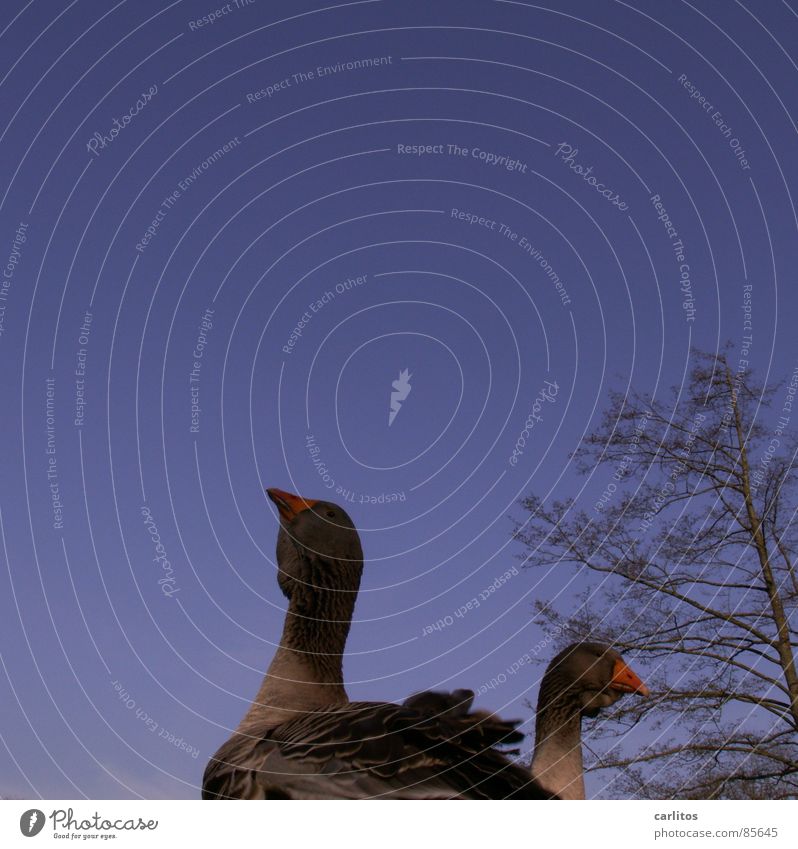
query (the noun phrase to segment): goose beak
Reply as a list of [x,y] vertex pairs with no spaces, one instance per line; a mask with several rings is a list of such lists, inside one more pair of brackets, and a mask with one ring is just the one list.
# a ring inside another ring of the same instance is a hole
[[613,671],[613,676],[610,683],[610,687],[623,692],[636,693],[647,698],[651,692],[633,670],[622,660],[618,659],[615,663]]
[[310,508],[317,503],[317,500],[309,500],[288,492],[275,488],[270,488],[265,491],[269,497],[275,504],[281,517],[284,521],[289,522],[304,510]]

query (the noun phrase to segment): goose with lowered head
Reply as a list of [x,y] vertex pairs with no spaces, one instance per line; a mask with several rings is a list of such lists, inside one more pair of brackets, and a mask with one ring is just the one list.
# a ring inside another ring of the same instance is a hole
[[582,718],[597,716],[601,709],[612,705],[628,692],[648,696],[649,690],[616,650],[600,643],[583,642],[570,645],[556,656],[548,665],[540,686],[536,718],[535,747],[531,767],[532,778],[543,788],[560,799],[585,799],[581,732]]

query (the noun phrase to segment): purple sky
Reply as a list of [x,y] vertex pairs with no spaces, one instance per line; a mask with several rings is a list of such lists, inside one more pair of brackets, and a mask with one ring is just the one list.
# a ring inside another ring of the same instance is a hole
[[[798,18],[794,3],[558,1],[555,11],[523,2],[265,2],[80,2],[52,4],[5,2],[1,12],[0,338],[2,413],[0,644],[0,796],[195,798],[204,764],[245,712],[279,637],[284,606],[274,575],[275,513],[262,491],[270,485],[345,504],[362,533],[367,562],[344,669],[352,698],[396,700],[423,688],[482,687],[547,637],[530,619],[533,600],[552,596],[563,611],[582,584],[570,574],[520,569],[509,535],[521,495],[569,496],[591,505],[606,483],[604,471],[584,481],[568,457],[597,419],[611,389],[631,385],[658,395],[684,378],[691,347],[743,342],[744,286],[752,286],[752,365],[769,380],[791,373],[798,357],[791,319],[796,313],[795,125]],[[480,697],[479,704],[527,719],[541,669],[526,667]]]

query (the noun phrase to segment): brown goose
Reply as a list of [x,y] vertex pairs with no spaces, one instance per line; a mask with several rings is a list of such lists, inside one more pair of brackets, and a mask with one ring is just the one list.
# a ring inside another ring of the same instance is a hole
[[557,655],[548,666],[540,686],[536,722],[535,747],[530,774],[539,786],[561,799],[585,799],[582,757],[581,726],[582,717],[595,717],[601,709],[612,705],[628,692],[649,696],[648,688],[629,667],[618,652],[605,645],[588,641],[571,645]]
[[278,509],[280,520],[276,549],[279,586],[289,602],[280,643],[254,702],[238,726],[238,732],[263,731],[318,708],[347,704],[349,700],[343,685],[342,660],[363,568],[363,555],[359,535],[347,513],[334,503],[306,499],[277,489],[268,489],[267,493]]
[[[511,761],[501,747],[518,743],[523,738],[516,725],[482,711],[471,711],[473,692],[461,689],[450,694],[426,692],[410,698],[404,704],[349,702],[343,685],[342,657],[362,570],[362,551],[357,531],[343,509],[329,502],[308,500],[274,489],[267,492],[277,506],[282,520],[277,544],[278,582],[290,601],[282,638],[255,701],[232,736],[209,761],[203,780],[203,799],[348,798],[556,798],[563,783],[554,756],[539,780],[534,776]],[[593,677],[585,678],[583,709],[590,712],[613,702],[632,687],[644,687],[636,676],[631,683],[614,674],[604,684],[616,687],[617,695],[598,691]],[[566,664],[556,667],[563,688],[575,670]]]
[[484,712],[470,710],[474,694],[464,690],[449,694],[421,693],[402,704],[349,702],[343,683],[342,657],[362,571],[362,548],[354,524],[342,508],[329,502],[309,500],[272,488],[267,492],[279,509],[281,524],[277,542],[278,582],[289,602],[282,638],[257,695],[232,737],[219,749],[206,768],[203,781],[203,799],[339,798],[392,797],[414,798],[505,797],[528,782],[528,773],[508,760],[497,747],[518,743],[524,736],[514,729],[517,723],[503,721]]

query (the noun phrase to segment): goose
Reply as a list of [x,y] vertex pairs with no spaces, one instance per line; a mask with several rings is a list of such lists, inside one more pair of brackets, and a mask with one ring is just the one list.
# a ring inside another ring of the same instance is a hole
[[318,708],[347,704],[349,700],[343,684],[342,659],[361,579],[363,555],[360,537],[351,519],[340,506],[324,501],[310,500],[273,487],[266,492],[277,508],[280,520],[276,551],[278,585],[289,602],[280,642],[255,699],[236,730],[242,733],[266,730]]
[[[574,792],[569,770],[578,763],[567,747],[573,742],[570,723],[560,729],[563,739],[559,750],[545,736],[539,739],[540,758],[533,759],[532,774],[511,759],[512,747],[524,739],[516,721],[505,721],[486,711],[472,710],[474,695],[470,690],[419,693],[402,703],[350,702],[343,683],[342,658],[362,573],[363,557],[359,536],[351,519],[340,506],[326,501],[305,499],[278,489],[266,490],[281,516],[277,543],[278,583],[289,602],[282,638],[256,697],[230,739],[213,755],[203,775],[203,799],[464,798],[557,798],[560,792]],[[612,660],[608,694],[597,689],[601,679],[595,669],[607,663],[567,663],[563,652],[552,664],[561,690],[580,671],[586,684],[580,703],[582,711],[596,711],[628,692],[644,692],[642,683],[626,666],[623,675]],[[564,710],[543,710],[554,741],[560,739],[553,726]],[[550,691],[555,704],[560,690],[548,687],[545,677],[540,691]]]
[[342,658],[362,573],[363,557],[359,536],[350,517],[340,506],[326,501],[307,499],[276,488],[266,491],[277,508],[281,522],[277,540],[278,584],[289,602],[281,639],[254,701],[227,742],[212,757],[204,773],[202,796],[207,799],[353,798],[372,797],[438,798],[506,796],[528,776],[500,751],[523,740],[515,722],[503,721],[484,711],[471,711],[473,693],[462,689],[453,693],[420,693],[401,704],[350,702],[343,683]]
[[650,695],[647,687],[616,650],[606,645],[594,642],[582,642],[569,645],[550,662],[541,682],[536,713],[535,746],[530,768],[532,779],[540,786],[559,799],[585,799],[581,734],[582,718],[595,717],[604,708],[611,706],[627,693],[635,693],[645,697]]

